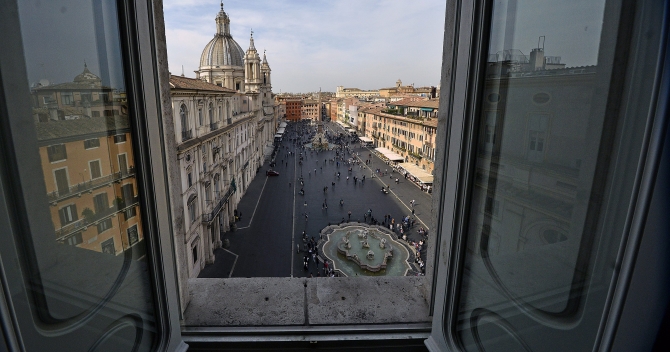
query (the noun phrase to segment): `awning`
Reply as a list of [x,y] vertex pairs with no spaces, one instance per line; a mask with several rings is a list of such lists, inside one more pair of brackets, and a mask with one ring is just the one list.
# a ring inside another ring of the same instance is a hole
[[278,129],[277,134],[281,134],[280,135],[284,134],[285,130],[284,128],[279,128],[279,131]]
[[281,138],[282,136],[282,134],[275,134],[274,138]]
[[384,157],[392,161],[404,161],[404,157],[386,148],[380,147],[379,148],[375,148],[375,150],[382,154]]
[[433,184],[433,175],[432,175],[426,171],[412,163],[401,163],[397,164],[404,169],[410,174],[416,178],[422,183],[427,184]]
[[373,140],[371,138],[363,137],[359,137],[359,141],[360,140],[365,143],[373,143]]
[[434,109],[432,108],[421,108],[422,111],[432,112]]
[[279,128],[285,128],[287,125],[287,123],[285,122],[281,122],[279,126]]

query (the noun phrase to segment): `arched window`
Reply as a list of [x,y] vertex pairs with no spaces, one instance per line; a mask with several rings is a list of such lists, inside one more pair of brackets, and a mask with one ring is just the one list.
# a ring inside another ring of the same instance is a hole
[[186,106],[183,103],[180,107],[180,117],[182,133],[188,130],[187,110]]
[[189,215],[190,222],[191,224],[195,222],[196,220],[196,204],[195,199],[196,201],[196,195],[192,194],[189,198],[187,202],[187,204]]
[[210,123],[214,121],[213,118],[213,104],[211,103],[209,103],[209,117],[208,115]]
[[217,199],[218,199],[220,190],[220,174],[216,174],[213,181],[214,185],[214,198]]

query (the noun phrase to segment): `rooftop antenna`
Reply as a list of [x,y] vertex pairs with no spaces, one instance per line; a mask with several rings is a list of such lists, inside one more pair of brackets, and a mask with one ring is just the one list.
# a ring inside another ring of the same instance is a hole
[[184,77],[185,76],[184,73],[184,67],[182,64],[182,72],[181,76]]
[[545,41],[546,37],[543,35],[538,37],[538,48],[540,48],[540,40],[542,40],[542,51],[544,52]]

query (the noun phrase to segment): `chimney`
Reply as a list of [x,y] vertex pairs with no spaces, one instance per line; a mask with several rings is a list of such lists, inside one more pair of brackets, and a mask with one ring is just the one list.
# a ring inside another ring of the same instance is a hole
[[544,69],[544,54],[543,49],[539,48],[536,48],[531,51],[529,60],[530,68],[531,71],[541,70]]

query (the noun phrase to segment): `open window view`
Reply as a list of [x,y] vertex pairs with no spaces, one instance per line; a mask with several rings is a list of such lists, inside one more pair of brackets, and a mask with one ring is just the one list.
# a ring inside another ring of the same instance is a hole
[[[174,133],[165,136],[176,143],[165,147],[169,160],[176,160],[171,171],[180,199],[173,200],[177,257],[185,326],[384,323],[389,322],[428,322],[429,281],[425,279],[430,226],[439,102],[439,49],[443,3],[413,5],[418,13],[434,20],[420,37],[413,24],[398,23],[395,40],[421,40],[428,49],[418,65],[403,65],[410,53],[397,54],[385,41],[349,41],[347,50],[329,52],[347,37],[366,29],[374,37],[376,23],[383,22],[407,1],[379,8],[377,4],[334,3],[252,2],[203,3],[195,6],[166,1],[165,6],[167,55],[172,71],[170,78],[171,115],[163,119]],[[287,303],[293,313],[266,318],[262,311],[252,314],[226,301],[212,304],[211,291],[225,285],[231,297],[249,298],[248,283],[280,288],[264,290],[257,299]],[[376,285],[382,279],[394,280],[385,297],[371,291],[365,304],[345,300],[354,293],[341,285]],[[306,19],[286,29],[283,22],[270,20],[278,10]],[[304,309],[305,303],[333,290],[341,292]],[[356,59],[359,67],[348,65],[352,55],[374,50],[380,52]],[[375,316],[379,300],[397,308]],[[319,11],[333,15],[318,20],[320,28],[309,33]],[[339,312],[353,308],[365,313],[361,319]],[[362,8],[351,19],[342,19],[352,5]],[[419,83],[406,84],[394,76],[412,75]],[[368,8],[377,12],[364,17],[371,23],[357,24]],[[199,44],[184,42],[186,36],[202,40]],[[226,312],[224,320],[211,312]],[[327,41],[332,31],[342,32]],[[255,17],[245,18],[244,13],[253,13]],[[376,60],[385,61],[379,69]],[[249,278],[274,278],[253,281]]]
[[39,0],[0,0],[0,275],[0,351],[147,351],[264,350],[509,351],[668,350],[661,333],[670,329],[670,272],[667,212],[668,136],[669,64],[667,52],[670,5],[648,1],[602,0],[574,1],[313,1]]

